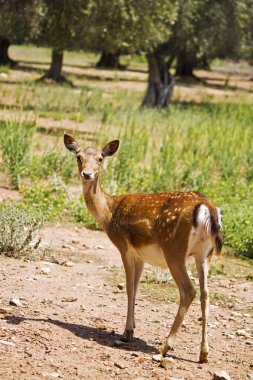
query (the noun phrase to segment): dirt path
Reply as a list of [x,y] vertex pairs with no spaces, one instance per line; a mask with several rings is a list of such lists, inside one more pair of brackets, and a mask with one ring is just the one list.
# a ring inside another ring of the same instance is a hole
[[[49,227],[43,231],[44,239],[52,246],[54,255],[60,260],[69,259],[75,264],[71,267],[44,262],[28,262],[0,257],[0,278],[1,284],[0,313],[0,379],[16,379],[20,380],[61,378],[66,379],[171,379],[212,379],[214,370],[221,369],[227,371],[234,380],[247,379],[247,375],[253,372],[252,343],[252,316],[249,311],[252,306],[252,284],[242,279],[231,279],[211,276],[210,292],[220,292],[231,298],[231,303],[225,303],[224,307],[211,305],[209,333],[210,349],[210,363],[201,365],[197,362],[199,351],[201,327],[199,322],[200,312],[199,301],[192,305],[186,320],[186,325],[180,332],[172,355],[173,361],[169,369],[162,368],[151,357],[158,352],[160,342],[169,330],[177,308],[177,304],[153,301],[146,296],[139,294],[136,309],[137,325],[134,342],[120,347],[115,347],[115,341],[124,328],[126,309],[126,300],[125,291],[108,281],[108,277],[122,264],[119,255],[103,233],[72,227],[58,227]],[[22,307],[9,306],[10,298],[20,298]],[[238,330],[243,330],[246,336],[238,336]],[[10,344],[2,344],[1,340]]]

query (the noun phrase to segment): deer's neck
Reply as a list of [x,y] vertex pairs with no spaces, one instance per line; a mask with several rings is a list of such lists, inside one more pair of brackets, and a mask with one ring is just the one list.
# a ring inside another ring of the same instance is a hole
[[101,227],[106,231],[107,231],[111,219],[114,206],[114,201],[112,197],[105,193],[101,186],[98,177],[94,182],[90,183],[83,182],[83,194],[86,205],[89,211]]

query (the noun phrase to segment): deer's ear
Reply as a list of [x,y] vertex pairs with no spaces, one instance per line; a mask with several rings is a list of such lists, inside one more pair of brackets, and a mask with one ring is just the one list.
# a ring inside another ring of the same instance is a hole
[[114,140],[106,144],[102,150],[102,156],[104,157],[113,155],[118,149],[120,142],[119,140]]
[[64,134],[64,143],[67,149],[72,152],[77,154],[81,149],[80,148],[77,142],[74,138],[67,134]]

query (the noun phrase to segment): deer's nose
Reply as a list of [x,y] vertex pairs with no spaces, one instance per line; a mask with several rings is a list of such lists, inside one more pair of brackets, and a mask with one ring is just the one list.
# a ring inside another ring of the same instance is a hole
[[90,172],[86,172],[83,170],[81,174],[85,179],[91,179],[92,177],[92,173]]

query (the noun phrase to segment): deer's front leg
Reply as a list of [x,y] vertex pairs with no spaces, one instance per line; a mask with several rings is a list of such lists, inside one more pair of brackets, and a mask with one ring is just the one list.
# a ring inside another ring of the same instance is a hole
[[125,253],[121,253],[126,275],[126,279],[127,301],[127,317],[125,330],[121,339],[126,342],[132,340],[133,337],[135,324],[134,319],[134,311],[135,297],[139,280],[140,278],[143,267],[143,262],[135,259],[131,252],[129,251]]

